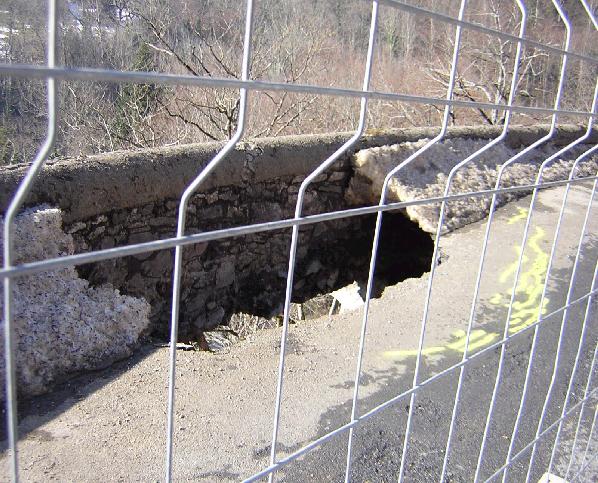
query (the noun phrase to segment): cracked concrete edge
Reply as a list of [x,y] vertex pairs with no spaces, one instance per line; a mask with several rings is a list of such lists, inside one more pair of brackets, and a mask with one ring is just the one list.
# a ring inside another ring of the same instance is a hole
[[[130,357],[150,331],[150,305],[143,299],[122,294],[110,285],[92,286],[78,275],[73,266],[61,269],[17,279],[14,284],[13,327],[17,368],[17,381],[19,396],[27,397],[48,392],[57,384],[82,372],[102,369],[117,361]],[[75,250],[72,236],[62,231],[62,214],[59,209],[39,206],[20,213],[15,220],[15,263],[21,263],[73,254]],[[5,373],[4,358],[0,358],[0,384],[4,384]],[[4,353],[4,340],[0,338],[0,353]],[[0,390],[0,404],[6,395]],[[0,327],[4,327],[4,320],[0,319]],[[4,219],[0,216],[0,230]],[[4,303],[0,299],[0,310]],[[0,239],[0,250],[3,244]]]
[[[130,208],[165,199],[178,199],[185,188],[222,147],[224,143],[212,142],[133,151],[122,151],[84,157],[53,160],[47,163],[35,183],[25,206],[47,203],[63,210],[65,223],[83,220],[115,209]],[[350,137],[351,133],[333,133],[331,134],[292,136],[254,139],[242,142],[206,180],[201,190],[207,190],[230,185],[243,186],[256,182],[288,176],[307,175],[336,150]],[[434,136],[439,128],[412,128],[404,129],[366,131],[365,135],[339,159],[337,166],[350,171],[350,159],[355,152],[371,147],[396,144]],[[18,185],[25,175],[28,164],[0,166],[0,210],[5,211]],[[513,147],[530,144],[548,132],[548,125],[515,126],[510,129],[507,144]],[[445,138],[459,137],[477,139],[488,139],[499,135],[502,126],[450,127]],[[574,125],[561,125],[552,140],[557,145],[566,144],[582,134],[586,127]],[[588,142],[598,142],[598,131],[594,130]]]
[[[431,146],[398,172],[389,182],[386,198],[387,202],[405,202],[442,196],[445,191],[449,173],[462,160],[477,151],[478,155],[456,173],[451,183],[451,194],[492,189],[495,185],[500,168],[506,160],[518,154],[520,150],[505,143],[486,151],[481,151],[487,144],[487,140],[460,137],[446,140]],[[354,174],[345,193],[345,200],[353,206],[378,204],[385,178],[394,167],[423,148],[429,140],[423,140],[367,149],[357,152],[353,159]],[[501,187],[533,184],[536,180],[540,163],[547,159],[559,149],[553,142],[546,143],[518,159],[516,163],[505,170],[500,181]],[[490,211],[491,197],[472,197],[452,201],[446,204],[443,232],[451,231],[485,218]],[[553,160],[543,171],[542,180],[547,182],[567,179],[576,158],[589,148],[583,144],[571,148]],[[432,234],[436,233],[441,207],[439,202],[406,207],[406,214],[425,231]],[[598,156],[587,157],[578,167],[577,177],[594,176],[598,167]],[[501,206],[510,201],[527,195],[531,190],[522,190],[499,195],[496,199],[496,207]]]

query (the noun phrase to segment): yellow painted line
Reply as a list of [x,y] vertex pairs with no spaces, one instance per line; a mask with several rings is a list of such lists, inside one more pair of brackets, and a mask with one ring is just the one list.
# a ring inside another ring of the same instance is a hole
[[[542,228],[537,227],[533,236],[529,238],[528,248],[533,253],[533,257],[526,270],[521,273],[515,293],[516,297],[512,308],[509,333],[513,334],[534,323],[538,315],[549,258],[540,245],[540,241],[545,237],[546,233]],[[504,293],[498,293],[490,298],[490,303],[508,309],[512,290],[508,290]],[[499,282],[505,283],[513,279],[517,268],[518,261],[516,258],[499,276]],[[546,314],[549,299],[545,296],[541,314]],[[520,247],[514,247],[518,258],[520,253]],[[530,261],[524,255],[524,261]],[[524,300],[517,300],[518,296]]]

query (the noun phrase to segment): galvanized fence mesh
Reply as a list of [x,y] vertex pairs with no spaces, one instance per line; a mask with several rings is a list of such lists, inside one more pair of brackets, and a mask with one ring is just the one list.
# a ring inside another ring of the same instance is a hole
[[[341,435],[348,436],[345,480],[350,481],[353,458],[354,431],[382,411],[404,401],[409,407],[398,475],[399,482],[405,477],[418,394],[432,383],[458,373],[457,383],[439,480],[446,481],[458,412],[463,410],[461,400],[465,368],[494,350],[499,352],[496,376],[473,480],[507,479],[514,464],[525,459],[528,468],[526,480],[530,480],[541,442],[553,436],[552,452],[545,472],[552,473],[563,427],[577,415],[572,452],[580,453],[575,465],[571,455],[564,478],[574,480],[580,477],[595,456],[590,450],[596,422],[596,348],[592,349],[591,365],[582,396],[573,404],[574,381],[584,355],[587,328],[592,324],[592,299],[595,295],[598,266],[594,269],[590,291],[580,296],[574,294],[575,275],[582,266],[581,254],[584,237],[589,229],[598,176],[577,177],[578,165],[596,153],[596,145],[589,144],[598,100],[598,80],[594,90],[590,111],[562,109],[562,98],[570,60],[586,63],[595,73],[598,59],[576,51],[571,47],[572,25],[560,1],[550,1],[564,28],[564,42],[561,48],[526,37],[527,7],[523,0],[515,0],[520,13],[519,32],[515,35],[466,20],[467,0],[461,0],[458,16],[442,14],[396,0],[371,1],[369,35],[362,90],[284,83],[252,79],[250,70],[254,6],[252,0],[246,2],[242,67],[240,79],[147,72],[61,67],[56,60],[57,32],[57,1],[48,0],[47,61],[45,65],[0,64],[0,75],[42,79],[46,80],[48,118],[46,139],[13,197],[5,216],[3,268],[0,272],[4,288],[4,335],[5,341],[8,443],[12,461],[12,480],[17,482],[19,471],[16,371],[13,320],[13,285],[16,278],[53,269],[175,248],[170,341],[170,361],[164,479],[169,482],[173,476],[173,443],[176,366],[183,252],[187,245],[282,229],[292,230],[285,298],[270,459],[269,465],[244,481],[273,480],[277,471]],[[13,230],[15,219],[51,152],[56,138],[58,82],[75,80],[87,82],[142,83],[239,89],[238,124],[233,136],[213,159],[205,166],[181,196],[176,237],[21,264],[14,264]],[[354,381],[351,418],[343,425],[281,458],[278,443],[285,373],[290,314],[300,227],[365,214],[377,214]],[[305,93],[360,100],[359,122],[353,136],[304,179],[299,190],[294,218],[186,235],[185,223],[189,201],[213,171],[242,140],[247,124],[247,97],[252,91]],[[440,204],[440,216],[437,227],[411,387],[364,413],[359,410],[359,398],[369,310],[384,213],[413,206]],[[500,339],[475,352],[469,348],[485,266],[489,237],[499,196],[506,193],[532,191],[507,313],[509,322],[516,302],[516,289],[524,261],[524,249],[530,235],[531,222],[540,190],[565,187],[535,322],[513,333],[506,322]],[[361,138],[366,128],[369,102],[373,100],[408,103],[416,106],[433,105],[444,107],[439,134],[386,174],[378,205],[305,216],[303,212],[305,194],[312,181],[328,169]],[[453,201],[472,198],[490,198],[490,210],[485,222],[485,235],[481,250],[461,360],[426,379],[421,371],[424,345],[447,205]],[[445,23],[455,27],[451,67],[445,99],[370,89],[381,5],[419,17]],[[447,177],[443,196],[403,202],[387,202],[389,186],[394,177],[432,147],[444,140],[454,108],[500,110],[506,114],[501,134],[454,166]],[[475,31],[516,45],[508,99],[502,104],[456,99],[454,94],[463,30]],[[503,372],[507,343],[530,334],[532,339],[522,392],[515,396],[517,413],[506,458],[490,476],[481,474],[491,424],[497,408],[497,395],[504,379],[509,376]],[[503,163],[498,172],[493,189],[453,194],[451,185],[455,177],[488,150],[505,140],[511,127],[513,114],[551,115],[550,127],[547,134]],[[567,198],[572,185],[592,183],[591,194],[580,230],[579,242],[564,304],[548,314],[543,311],[554,255],[563,221],[567,216]],[[552,374],[534,437],[520,449],[515,449],[516,435],[521,428],[526,401],[533,388],[530,382],[535,362],[539,330],[548,318],[560,316],[560,334],[556,352],[551,360]],[[521,54],[526,47],[540,48],[561,60],[552,107],[533,107],[516,104]],[[556,136],[559,117],[573,117],[588,125],[585,133],[544,160],[539,166],[534,184],[503,187],[503,172],[527,154],[551,141]],[[572,307],[581,304],[586,306],[575,356],[560,416],[550,421],[547,412],[559,372],[564,346],[564,329]],[[547,182],[542,178],[545,170],[569,152],[581,146],[586,150],[576,158],[567,179]],[[586,438],[580,430],[583,416],[589,409],[594,411],[592,426]],[[594,29],[598,28],[592,8],[586,0],[580,2]]]

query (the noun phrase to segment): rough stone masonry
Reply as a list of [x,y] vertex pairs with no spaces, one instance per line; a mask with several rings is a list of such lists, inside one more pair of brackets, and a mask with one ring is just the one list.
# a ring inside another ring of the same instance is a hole
[[[50,161],[42,172],[26,205],[30,207],[45,203],[62,211],[63,230],[67,233],[68,247],[54,247],[54,255],[100,249],[175,236],[178,201],[184,188],[223,145],[218,142],[169,148],[112,153],[79,159]],[[239,145],[206,182],[189,206],[188,233],[291,218],[302,179],[347,140],[347,134],[334,134],[253,140]],[[184,337],[226,322],[235,311],[266,315],[279,310],[283,303],[290,230],[281,230],[185,247],[181,320],[181,333]],[[56,377],[69,371],[95,367],[130,352],[138,337],[148,332],[166,334],[169,323],[173,250],[165,250],[68,269],[63,272],[83,289],[120,301],[113,307],[124,307],[127,299],[140,320],[124,317],[102,335],[108,340],[122,330],[125,343],[116,355],[99,349],[98,358],[77,358],[86,336],[71,331],[76,364],[59,365]],[[368,133],[327,172],[315,180],[306,197],[305,215],[378,202],[380,180],[383,173],[437,133],[433,128]],[[351,259],[338,247],[361,232],[360,217],[303,227],[297,259],[296,297],[306,296],[314,287],[324,293],[337,283]],[[501,132],[499,127],[450,128],[445,140],[392,185],[391,200],[407,200],[441,193],[450,166]],[[489,188],[498,166],[509,155],[546,134],[546,126],[514,127],[496,155],[487,157],[457,180],[455,190]],[[525,164],[525,168],[510,178],[510,182],[528,182],[541,158],[584,133],[583,128],[576,126],[561,126],[552,143]],[[488,208],[478,200],[449,207],[449,229],[480,219]],[[27,167],[23,165],[0,167],[0,207],[4,211]],[[408,210],[408,214],[426,231],[434,232],[438,206]],[[53,231],[60,225],[58,212],[44,210],[53,218],[46,228]],[[572,159],[566,158],[555,175],[563,176]],[[38,297],[53,291],[40,280]],[[123,298],[106,285],[136,299]],[[25,332],[39,327],[23,325]],[[337,271],[323,269],[336,265]],[[588,142],[596,142],[596,132]],[[146,311],[151,322],[146,326]]]

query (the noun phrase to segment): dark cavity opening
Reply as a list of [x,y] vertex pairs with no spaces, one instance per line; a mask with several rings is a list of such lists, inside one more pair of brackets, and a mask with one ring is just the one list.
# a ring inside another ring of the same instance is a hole
[[[201,340],[202,334],[224,325],[243,336],[260,328],[274,327],[281,322],[284,304],[291,230],[285,229],[188,246],[184,249],[179,336],[181,341]],[[291,315],[292,320],[316,318],[329,313],[333,299],[331,293],[356,282],[364,300],[377,214],[372,214],[301,226],[296,263]],[[126,294],[145,298],[151,305],[152,337],[168,340],[172,294],[172,270],[173,250],[163,250],[152,254],[121,258],[79,267],[80,276],[89,280],[92,285],[110,283]],[[386,286],[398,283],[408,278],[416,278],[429,271],[433,249],[432,237],[401,212],[384,213],[377,259],[373,297],[379,297]],[[104,241],[115,244],[114,236],[92,238],[79,235],[79,241],[89,243],[91,249],[102,249]],[[222,228],[218,223],[202,227],[206,230]]]
[[[317,318],[328,313],[332,304],[331,293],[357,281],[360,295],[364,300],[369,269],[373,238],[376,222],[376,214],[371,214],[302,228],[298,251],[294,282],[291,316],[292,320]],[[387,286],[396,284],[406,279],[419,277],[429,271],[434,247],[432,237],[401,212],[384,213],[378,250],[373,291],[373,298],[379,297]],[[239,289],[229,325],[234,328],[240,324],[240,317],[254,317],[254,323],[259,323],[258,318],[265,318],[280,322],[283,310],[286,270],[286,266],[275,274],[265,271],[242,285]]]
[[[432,237],[402,213],[385,213],[382,219],[381,233],[377,255],[373,294],[375,298],[379,297],[386,286],[396,284],[409,278],[417,278],[430,270],[434,245]],[[365,296],[365,287],[367,280],[376,221],[376,215],[363,216],[361,232],[354,243],[348,243],[346,248],[348,253],[355,261],[353,272],[354,278],[364,290],[362,295]]]

